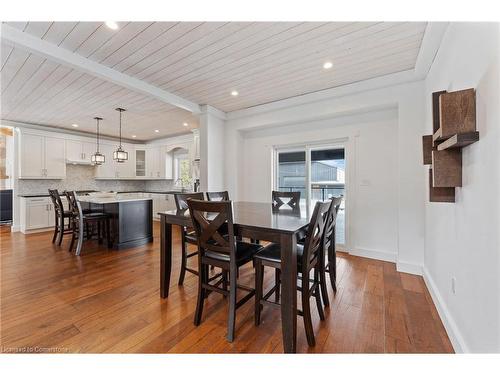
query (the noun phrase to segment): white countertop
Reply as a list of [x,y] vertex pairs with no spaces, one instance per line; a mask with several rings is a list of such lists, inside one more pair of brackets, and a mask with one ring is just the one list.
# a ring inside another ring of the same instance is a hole
[[152,198],[147,198],[125,197],[120,197],[120,195],[115,195],[117,196],[109,197],[103,197],[81,196],[76,197],[79,201],[84,202],[96,204],[101,204],[118,203],[122,202],[141,201],[152,200]]

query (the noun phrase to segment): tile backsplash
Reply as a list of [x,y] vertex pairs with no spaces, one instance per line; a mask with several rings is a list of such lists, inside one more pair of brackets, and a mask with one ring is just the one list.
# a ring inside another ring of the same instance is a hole
[[[94,177],[94,167],[92,166],[67,164],[66,169],[66,178],[62,180],[40,180],[18,179],[18,194],[29,194],[46,193],[48,189],[57,189],[61,191],[66,190],[87,190],[110,191],[139,191],[148,189],[146,186],[152,182],[159,183],[171,183],[171,181],[151,181],[147,182],[143,181],[125,180],[96,180]],[[165,186],[169,184],[160,184],[157,186]]]

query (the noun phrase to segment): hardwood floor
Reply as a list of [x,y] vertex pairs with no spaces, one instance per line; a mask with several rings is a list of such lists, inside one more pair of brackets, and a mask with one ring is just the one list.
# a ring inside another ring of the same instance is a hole
[[[93,242],[84,244],[82,256],[77,257],[67,251],[69,240],[67,235],[61,247],[51,244],[52,232],[27,235],[16,233],[12,234],[3,228],[0,232],[1,248],[1,347],[4,352],[17,348],[38,347],[40,351],[85,352],[90,353],[113,352],[170,353],[224,353],[229,352],[282,353],[280,316],[279,310],[265,307],[262,314],[262,323],[258,328],[253,325],[253,299],[238,310],[235,341],[231,344],[226,341],[227,302],[219,295],[210,295],[205,306],[202,324],[195,328],[193,321],[197,290],[196,276],[187,273],[183,288],[177,286],[181,251],[175,252],[170,297],[164,300],[159,297],[159,224],[154,222],[155,242],[138,248],[116,251],[100,248]],[[421,277],[396,272],[394,264],[341,254],[338,259],[338,292],[336,297],[329,288],[331,307],[325,309],[326,321],[320,322],[315,305],[312,309],[317,346],[311,348],[307,345],[302,319],[298,319],[298,352],[343,353],[363,352],[368,353],[451,353],[453,349],[423,281]],[[243,269],[240,276],[241,284],[254,286],[253,269],[251,265]],[[274,275],[268,272],[265,283],[268,287]],[[173,236],[179,247],[179,232]]]

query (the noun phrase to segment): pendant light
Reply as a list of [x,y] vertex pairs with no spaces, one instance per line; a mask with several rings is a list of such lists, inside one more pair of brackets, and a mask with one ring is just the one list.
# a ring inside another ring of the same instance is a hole
[[119,130],[120,128],[119,135],[120,143],[118,148],[113,154],[113,159],[118,162],[122,163],[129,159],[128,158],[128,153],[122,149],[121,138],[121,133],[122,113],[126,110],[122,108],[116,108],[117,112],[118,110],[120,114],[119,123]]
[[105,161],[105,156],[99,152],[99,122],[103,119],[99,117],[93,117],[96,121],[96,152],[92,155],[91,156],[91,162],[96,165],[100,165],[104,163]]

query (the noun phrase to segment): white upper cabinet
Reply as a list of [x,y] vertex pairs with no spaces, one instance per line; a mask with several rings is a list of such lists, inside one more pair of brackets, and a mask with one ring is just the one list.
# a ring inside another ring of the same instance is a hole
[[20,169],[19,174],[20,178],[43,178],[45,174],[44,151],[45,138],[42,136],[30,134],[22,134],[20,140]]
[[91,156],[95,153],[96,149],[96,145],[94,143],[76,140],[66,140],[66,163],[74,163],[91,164]]
[[27,133],[22,133],[20,139],[20,148],[19,152],[20,162],[19,178],[54,179],[63,179],[66,175],[65,152],[65,143],[64,139]]
[[45,137],[45,178],[51,178],[60,179],[65,178],[66,174],[65,151],[65,143],[63,139],[50,137]]
[[96,166],[96,170],[95,177],[101,179],[130,179],[135,178],[135,149],[133,145],[126,144],[122,144],[122,148],[128,153],[128,160],[122,163],[119,163],[113,159],[113,152],[117,149],[119,144],[107,144],[100,144],[100,151],[105,157],[105,163],[101,165]]
[[146,178],[151,179],[158,179],[161,177],[160,164],[160,147],[154,147],[146,149]]
[[[90,137],[76,136],[53,132],[30,130],[19,132],[19,178],[26,179],[62,179],[66,177],[66,164],[77,164],[92,165],[91,158],[97,148],[95,141]],[[105,162],[101,165],[94,166],[95,178],[100,179],[132,179],[147,180],[174,179],[174,154],[176,150],[183,149],[187,151],[191,162],[195,156],[195,142],[186,137],[176,139],[171,139],[172,143],[136,144],[123,143],[122,147],[128,154],[128,160],[122,163],[113,160],[113,153],[118,147],[120,143],[107,140],[100,143],[99,151],[105,156]]]
[[110,144],[100,144],[100,151],[105,157],[105,161],[103,164],[95,166],[95,178],[116,178],[115,171],[115,164],[118,164],[112,159],[114,148],[114,146]]

